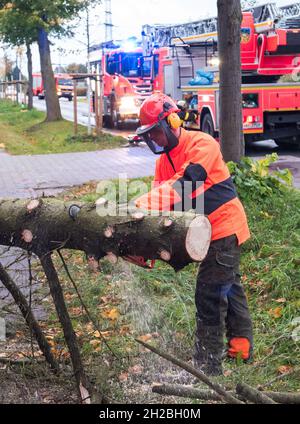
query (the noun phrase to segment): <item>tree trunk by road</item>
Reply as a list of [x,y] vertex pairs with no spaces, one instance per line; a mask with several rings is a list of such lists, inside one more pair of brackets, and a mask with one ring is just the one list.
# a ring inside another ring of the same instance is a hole
[[47,32],[41,27],[38,32],[38,45],[39,49],[41,70],[45,92],[45,96],[47,111],[47,115],[46,120],[47,122],[62,120],[62,118],[59,101],[56,90],[56,85],[53,71],[52,67],[50,51],[50,46]]
[[241,60],[240,53],[241,27],[242,17],[240,0],[217,0],[218,12],[218,45],[220,64],[220,137],[222,150],[225,161],[232,161],[239,162],[244,153],[244,144],[242,114],[241,83]]
[[32,68],[33,70],[32,63],[32,55],[30,43],[29,45],[27,42],[26,47],[27,62],[28,78],[28,90],[27,88],[28,94],[28,108],[30,111],[33,107],[33,81]]

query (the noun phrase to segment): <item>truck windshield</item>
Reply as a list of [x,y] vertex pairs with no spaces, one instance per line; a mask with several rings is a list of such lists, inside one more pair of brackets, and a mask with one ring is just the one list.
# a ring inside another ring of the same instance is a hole
[[151,68],[151,64],[143,64],[142,57],[143,57],[142,53],[116,53],[107,57],[107,72],[111,75],[117,73],[126,77],[136,77],[140,76],[144,73],[145,76],[150,75]]
[[122,53],[121,58],[122,56],[122,75],[126,77],[136,77],[140,76],[140,68],[141,64],[140,59],[142,58],[142,54],[140,53]]
[[64,86],[68,86],[72,85],[72,80],[68,79],[58,79],[58,85]]

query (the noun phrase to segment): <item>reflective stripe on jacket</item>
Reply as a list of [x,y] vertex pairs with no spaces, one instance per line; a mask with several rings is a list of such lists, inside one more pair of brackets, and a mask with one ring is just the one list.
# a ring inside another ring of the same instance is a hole
[[186,210],[195,209],[200,213],[206,213],[212,225],[212,240],[220,239],[231,235],[236,234],[240,245],[250,238],[250,234],[244,209],[238,197],[228,169],[223,159],[219,145],[212,137],[205,133],[196,131],[187,131],[182,128],[178,146],[169,153],[169,158],[165,153],[156,161],[156,167],[154,188],[148,193],[140,197],[135,203],[139,208],[163,211],[172,210]]

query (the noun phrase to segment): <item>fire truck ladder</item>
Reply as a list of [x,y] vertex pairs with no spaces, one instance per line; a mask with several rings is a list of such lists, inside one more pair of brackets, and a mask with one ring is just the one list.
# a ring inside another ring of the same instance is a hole
[[[181,24],[163,25],[144,25],[142,33],[144,51],[145,55],[151,55],[152,50],[157,47],[170,46],[173,39],[188,42],[188,43],[199,42],[198,36],[205,35],[209,38],[213,38],[217,42],[217,17],[202,19],[198,21]],[[273,1],[272,2],[246,9],[243,11],[249,11],[253,13],[255,24],[259,24],[266,23],[266,25],[260,25],[256,32],[262,32],[267,30],[273,28],[275,24],[283,28],[300,28],[300,2],[294,3],[287,6],[277,7]],[[188,37],[190,40],[183,40]],[[205,41],[204,36],[201,41]]]
[[[173,57],[175,51],[175,57],[178,65],[179,79],[179,84],[177,88],[181,88],[183,78],[190,78],[188,79],[194,78],[194,63],[192,54],[189,45],[188,45],[181,39],[182,44],[180,45],[185,53],[181,54],[179,52],[179,46],[174,45],[172,46],[173,50]],[[183,74],[184,70],[186,72]]]

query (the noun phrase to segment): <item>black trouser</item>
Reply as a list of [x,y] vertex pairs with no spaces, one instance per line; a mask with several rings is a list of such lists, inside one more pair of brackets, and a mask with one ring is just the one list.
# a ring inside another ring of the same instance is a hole
[[223,339],[226,327],[228,340],[237,337],[248,338],[252,346],[253,345],[252,324],[245,293],[240,281],[240,273],[239,269],[240,261],[240,248],[238,245],[237,237],[234,235],[216,241],[212,241],[207,255],[200,266],[197,281],[195,300],[197,312],[196,348],[195,359],[203,360],[203,352],[206,352],[206,356],[211,353],[219,363],[222,354],[223,346]]

